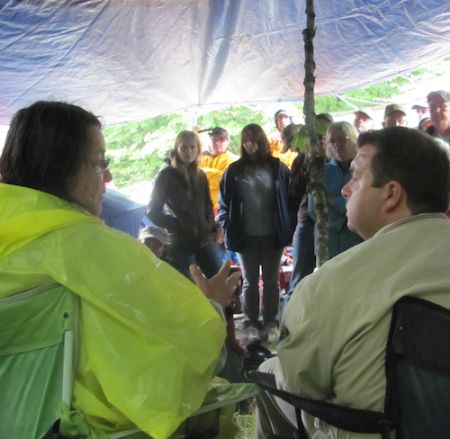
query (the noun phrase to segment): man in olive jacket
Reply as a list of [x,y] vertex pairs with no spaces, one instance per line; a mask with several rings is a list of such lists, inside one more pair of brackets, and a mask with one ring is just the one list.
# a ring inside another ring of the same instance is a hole
[[[341,191],[347,199],[347,215],[349,228],[361,235],[366,241],[337,256],[299,283],[285,311],[285,337],[278,345],[278,358],[268,360],[260,368],[275,374],[278,387],[288,390],[303,397],[330,402],[348,407],[379,411],[383,410],[386,384],[384,367],[385,351],[393,304],[404,296],[416,296],[450,309],[450,274],[448,267],[450,256],[450,223],[445,214],[448,208],[449,186],[449,159],[430,137],[411,129],[400,127],[394,127],[365,133],[358,138],[359,150],[351,165],[352,178]],[[296,414],[290,405],[278,405],[274,398],[263,392],[258,402],[258,439],[266,438],[275,433],[282,437],[291,437]],[[345,432],[304,414],[305,425],[311,438],[375,438],[375,435]]]

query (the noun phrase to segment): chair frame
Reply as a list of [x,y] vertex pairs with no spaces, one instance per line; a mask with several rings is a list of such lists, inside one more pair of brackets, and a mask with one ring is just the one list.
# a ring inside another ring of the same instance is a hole
[[[401,409],[396,387],[397,383],[395,367],[402,360],[412,361],[420,367],[433,372],[443,373],[450,378],[450,310],[420,298],[405,296],[394,305],[386,350],[385,370],[386,376],[386,393],[384,410],[380,412],[345,407],[323,401],[313,400],[299,396],[277,388],[274,375],[255,371],[248,371],[248,377],[263,389],[291,404],[295,407],[299,439],[308,439],[301,417],[302,410],[340,429],[358,433],[379,433],[383,439],[389,439],[391,430],[402,429]],[[423,348],[429,335],[429,328],[436,325],[435,330],[442,339],[436,346],[436,355],[429,359],[427,350]],[[417,339],[417,343],[410,343],[411,335]],[[442,359],[442,351],[446,351]],[[428,321],[428,328],[424,325]],[[421,323],[417,324],[417,318]]]

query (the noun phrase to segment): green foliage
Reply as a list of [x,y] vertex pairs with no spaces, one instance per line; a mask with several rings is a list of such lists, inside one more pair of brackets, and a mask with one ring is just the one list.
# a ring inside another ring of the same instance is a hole
[[[236,106],[223,108],[199,115],[195,118],[191,109],[168,115],[160,116],[139,122],[129,123],[118,126],[105,127],[103,131],[106,139],[108,154],[113,159],[111,168],[116,186],[122,188],[130,185],[135,182],[152,179],[163,164],[163,159],[167,152],[173,145],[177,133],[185,129],[208,129],[217,126],[222,126],[230,132],[230,150],[238,154],[240,142],[240,134],[243,127],[250,123],[257,123],[264,127],[267,133],[274,129],[273,114],[264,111],[257,107]],[[421,68],[393,79],[376,84],[357,90],[353,90],[343,95],[344,100],[337,96],[324,96],[315,98],[315,109],[317,114],[322,112],[335,113],[354,110],[344,99],[355,102],[372,102],[389,101],[391,97],[401,93],[404,86],[410,82],[415,82],[419,79],[429,79],[438,76],[449,68],[450,56],[442,62],[425,68]],[[297,148],[304,150],[306,144],[304,138],[300,138]],[[301,115],[303,111],[303,103],[294,103]],[[364,104],[365,108],[371,104]]]
[[[305,125],[302,125],[299,132],[295,135],[291,143],[291,149],[297,150],[300,152],[304,153],[307,147],[310,143],[308,133]],[[325,136],[327,128],[327,124],[323,121],[319,120],[315,122],[316,133],[320,135]]]
[[[104,128],[103,132],[109,149],[120,149],[124,147],[128,149],[141,150],[148,141],[147,136],[155,137],[154,134],[164,137],[168,133],[172,136],[173,134],[185,129],[185,119],[181,113],[175,113],[171,115],[159,116],[148,120]],[[172,145],[166,145],[167,149]]]
[[409,83],[407,79],[403,77],[398,77],[391,80],[368,86],[361,89],[348,92],[345,96],[361,99],[368,101],[377,101],[385,99],[389,99],[393,96],[401,93],[401,87]]
[[[147,120],[115,126],[105,127],[103,131],[107,147],[107,155],[112,158],[110,168],[113,175],[115,185],[119,188],[129,186],[136,182],[152,179],[161,167],[168,152],[173,146],[176,135],[181,131],[187,129],[194,129],[192,115],[187,110],[169,115],[160,116]],[[214,111],[198,116],[195,129],[208,129],[217,126],[221,126],[230,132],[230,150],[237,153],[240,147],[240,134],[243,127],[250,123],[257,123],[262,125],[271,123],[271,118],[259,110],[244,106],[237,106]]]
[[268,117],[262,112],[246,106],[238,106],[236,107],[228,107],[224,109],[211,111],[198,117],[197,124],[200,129],[206,129],[220,126],[226,129],[230,135],[230,142],[229,149],[233,152],[238,153],[240,146],[240,135],[243,127],[251,123],[255,123],[263,126],[268,123]]
[[237,439],[256,439],[256,416],[254,412],[247,414],[238,414],[235,416],[235,420],[240,430],[240,432],[237,437]]
[[168,150],[172,147],[176,133],[186,128],[188,116],[184,113],[177,113],[170,115],[160,116],[143,121],[104,128],[103,132],[108,150],[107,154],[113,158],[110,167],[116,187],[122,188],[137,182],[152,179],[161,167]]
[[[344,100],[346,97],[351,103],[353,99],[375,103],[381,100],[389,100],[391,97],[401,93],[402,87],[408,84],[409,80],[404,77],[398,77],[391,80],[372,85],[356,90],[350,91],[344,94],[342,99],[338,96],[323,96],[315,98],[315,110],[316,114],[323,113],[336,113],[350,111],[355,108]],[[301,114],[303,111],[303,104],[299,102],[296,106]],[[365,106],[370,106],[370,104],[366,104]]]
[[346,102],[336,96],[322,96],[324,97],[319,97],[315,99],[315,110],[316,114],[324,113],[328,113],[343,112],[352,110],[352,107]]
[[140,157],[132,152],[127,152],[121,155],[119,160],[113,159],[111,162],[110,168],[113,175],[115,185],[119,188],[126,187],[136,182],[148,180],[154,177],[163,164],[163,158],[157,150],[147,155]]

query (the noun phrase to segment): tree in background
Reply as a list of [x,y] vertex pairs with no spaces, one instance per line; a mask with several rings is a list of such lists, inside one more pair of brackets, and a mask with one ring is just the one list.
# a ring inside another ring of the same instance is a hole
[[311,152],[311,156],[309,168],[309,190],[314,200],[316,211],[316,229],[318,233],[316,241],[316,252],[317,266],[320,266],[328,260],[328,210],[326,197],[323,183],[324,163],[322,159],[322,155],[319,150],[319,141],[318,134],[316,130],[316,116],[314,98],[315,71],[314,50],[313,42],[316,30],[315,25],[314,0],[306,0],[307,27],[303,30],[303,34],[305,54],[305,74],[304,78],[305,94],[304,106],[303,107]]
[[[117,188],[122,189],[129,187],[134,183],[153,179],[163,163],[164,158],[171,147],[178,132],[196,127],[205,129],[220,126],[227,128],[231,137],[230,151],[238,151],[241,128],[250,123],[258,123],[269,133],[274,129],[273,118],[273,105],[269,105],[265,108],[260,106],[232,106],[215,110],[198,115],[199,109],[190,109],[137,122],[128,123],[104,128],[104,133],[108,148],[108,153],[112,159],[111,168]],[[354,110],[357,106],[370,107],[370,103],[377,103],[382,107],[391,102],[411,84],[439,77],[450,67],[450,56],[441,62],[426,68],[421,68],[393,79],[356,90],[337,96],[323,96],[315,99],[315,113],[325,112],[334,114],[336,120],[340,120],[336,113]],[[303,114],[303,102],[293,103],[299,114]]]

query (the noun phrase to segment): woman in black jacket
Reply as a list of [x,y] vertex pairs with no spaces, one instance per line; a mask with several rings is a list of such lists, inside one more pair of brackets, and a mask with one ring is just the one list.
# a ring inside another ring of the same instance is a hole
[[167,247],[167,258],[172,261],[177,268],[189,277],[189,264],[197,264],[208,278],[216,274],[221,266],[221,260],[218,248],[215,243],[216,230],[213,215],[213,209],[206,176],[198,167],[198,160],[201,150],[201,144],[198,135],[191,131],[181,131],[176,139],[170,165],[160,171],[156,179],[148,209],[147,215],[157,226],[167,229],[170,234],[170,241]]
[[243,129],[241,137],[241,158],[229,166],[220,183],[219,222],[225,233],[226,245],[230,250],[238,252],[243,274],[243,292],[245,304],[246,324],[261,330],[259,319],[259,275],[261,266],[263,284],[263,324],[269,336],[275,336],[277,331],[277,319],[279,299],[279,268],[283,247],[291,243],[293,228],[293,216],[288,203],[289,170],[280,160],[271,156],[268,139],[262,128],[255,124],[250,124]]

